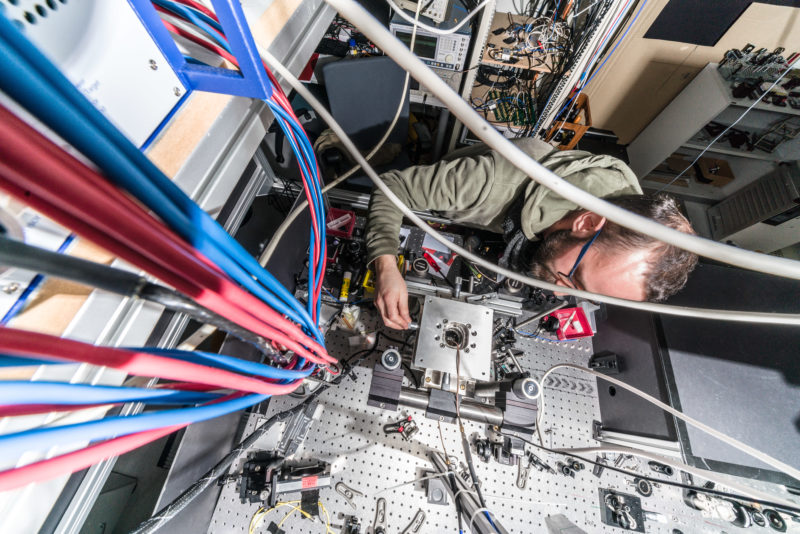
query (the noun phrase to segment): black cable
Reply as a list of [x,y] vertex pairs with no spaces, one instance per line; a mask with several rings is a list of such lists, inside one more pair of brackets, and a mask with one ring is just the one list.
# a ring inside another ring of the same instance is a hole
[[45,250],[0,235],[0,264],[28,270],[94,287],[129,298],[141,298],[164,306],[175,311],[185,314],[199,322],[210,324],[254,346],[271,358],[275,356],[269,349],[269,344],[266,339],[199,305],[189,298],[172,289],[152,283],[140,275],[94,262]]
[[409,365],[404,362],[401,361],[401,365],[407,370],[409,375],[413,382],[415,388],[419,389],[420,386],[418,381],[412,370]]
[[[577,459],[584,462],[602,467],[631,477],[699,492],[740,501],[744,503],[756,503],[774,508],[783,511],[792,515],[800,514],[800,508],[789,507],[773,502],[741,495],[699,486],[692,485],[661,478],[656,478],[626,470],[614,466],[599,462],[571,453],[545,447],[527,439],[514,435],[527,444],[550,453]],[[503,433],[501,431],[501,435],[508,435]]]

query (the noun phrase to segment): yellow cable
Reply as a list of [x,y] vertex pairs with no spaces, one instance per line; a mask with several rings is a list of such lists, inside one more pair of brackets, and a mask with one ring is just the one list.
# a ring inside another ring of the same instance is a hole
[[285,506],[292,506],[302,502],[298,500],[293,501],[279,502],[274,506],[266,511],[262,506],[256,511],[251,520],[248,532],[249,534],[253,534],[260,525],[266,515],[280,507]]

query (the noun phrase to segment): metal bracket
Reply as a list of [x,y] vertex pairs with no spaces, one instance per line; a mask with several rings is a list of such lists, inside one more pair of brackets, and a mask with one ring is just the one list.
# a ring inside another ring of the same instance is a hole
[[385,498],[380,497],[377,501],[376,506],[376,511],[375,518],[373,524],[373,534],[386,534],[387,522],[386,506],[386,502]]
[[[235,0],[211,0],[221,31],[238,63],[239,71],[189,63],[184,57],[172,36],[165,26],[151,0],[127,0],[187,90],[198,90],[261,99],[269,98],[272,92],[270,83],[251,33],[240,2]],[[182,5],[177,8],[192,11]]]
[[402,534],[416,534],[420,532],[423,525],[425,524],[426,515],[420,508],[417,512],[411,522],[402,532]]
[[354,497],[357,496],[363,497],[364,494],[355,489],[351,488],[342,482],[338,482],[335,486],[335,491],[343,496],[343,497],[354,510],[358,510],[358,508],[353,501]]

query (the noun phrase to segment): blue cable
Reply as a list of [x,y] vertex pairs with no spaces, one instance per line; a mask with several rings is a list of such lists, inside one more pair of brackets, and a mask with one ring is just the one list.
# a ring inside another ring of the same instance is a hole
[[[0,326],[6,326],[17,314],[23,310],[27,301],[45,279],[45,276],[41,274],[36,274],[31,280],[28,285],[0,320]],[[56,251],[61,254],[64,253],[75,238],[75,234],[69,234]]]
[[104,440],[119,436],[181,424],[189,424],[214,418],[247,408],[269,398],[271,396],[250,394],[243,397],[204,406],[166,410],[129,416],[112,416],[103,419],[53,427],[36,428],[10,434],[0,435],[0,457],[17,457],[25,452],[47,450],[55,443],[66,445]]
[[229,45],[226,40],[219,34],[224,34],[221,26],[212,19],[201,12],[164,0],[152,0],[153,3],[178,15],[186,19],[193,24],[204,31],[208,36],[230,53]]
[[[119,132],[36,50],[4,18],[0,18],[0,64],[14,72],[15,77],[3,77],[2,83],[5,91],[94,161],[121,185],[150,207],[192,244],[216,262],[236,280],[281,312],[303,325],[322,343],[322,336],[307,313],[293,296],[212,219],[166,177]],[[273,298],[255,287],[253,275],[278,298]],[[276,303],[279,298],[284,305]],[[221,251],[214,250],[216,245]]]
[[58,361],[14,355],[0,354],[0,368],[9,367],[36,366],[41,365],[64,364],[69,362]]
[[46,404],[74,405],[87,404],[114,404],[130,402],[144,402],[154,404],[197,404],[209,402],[219,398],[220,394],[164,389],[155,389],[53,382],[27,381],[3,381],[0,390],[0,404],[11,405]]
[[[314,367],[304,370],[278,368],[270,365],[244,360],[229,356],[198,351],[194,352],[172,349],[152,348],[141,348],[129,349],[165,356],[184,361],[204,365],[228,371],[250,374],[272,379],[295,380],[307,377],[313,372]],[[297,366],[302,369],[302,364]]]

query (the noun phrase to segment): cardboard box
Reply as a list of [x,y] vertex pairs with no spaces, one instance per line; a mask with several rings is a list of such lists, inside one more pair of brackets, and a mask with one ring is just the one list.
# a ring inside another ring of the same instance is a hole
[[700,171],[700,175],[696,175],[695,178],[698,182],[716,187],[722,187],[733,181],[735,177],[729,164],[726,160],[722,159],[704,157],[699,159],[696,165]]

